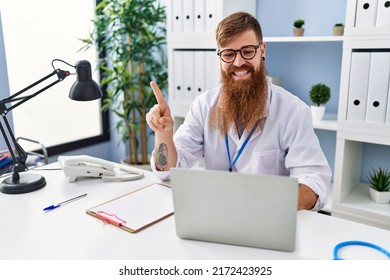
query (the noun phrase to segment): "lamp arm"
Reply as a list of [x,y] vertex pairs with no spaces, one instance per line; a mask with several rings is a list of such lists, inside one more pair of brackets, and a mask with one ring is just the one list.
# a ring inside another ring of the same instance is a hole
[[[19,172],[22,172],[27,170],[27,165],[26,167],[25,163],[27,159],[27,154],[19,144],[16,140],[9,123],[5,114],[2,114],[3,120],[9,136],[15,148],[15,153],[12,148],[11,143],[7,136],[7,134],[3,126],[0,121],[0,129],[7,146],[8,149],[13,161],[14,167],[13,179],[18,181],[19,177]],[[2,108],[4,104],[1,104]]]
[[[25,163],[27,159],[27,154],[21,146],[16,139],[9,123],[6,116],[8,112],[34,97],[38,95],[42,92],[53,86],[64,79],[71,74],[69,71],[64,71],[56,68],[53,72],[18,92],[0,101],[0,115],[2,116],[7,133],[0,121],[0,129],[14,163],[14,171],[13,178],[18,181],[19,177],[19,173],[27,170],[28,169]],[[22,93],[32,88],[51,77],[56,74],[57,74],[58,79],[34,93],[30,95],[22,97],[17,97]],[[14,101],[19,101],[7,109],[6,103],[16,102]],[[11,142],[14,145],[15,151],[12,149]],[[9,136],[10,140],[8,139],[7,132]]]
[[[30,99],[38,95],[42,92],[53,86],[59,82],[63,80],[68,76],[69,76],[71,72],[58,69],[57,69],[53,71],[53,72],[39,80],[7,98],[3,99],[1,102],[5,104],[17,101],[20,101],[6,109],[4,113],[0,108],[0,113],[3,114],[3,113],[7,114],[10,111],[16,107],[17,107]],[[21,94],[37,85],[51,77],[56,74],[57,74],[58,79],[55,81],[36,92],[34,94],[22,97],[17,97]]]

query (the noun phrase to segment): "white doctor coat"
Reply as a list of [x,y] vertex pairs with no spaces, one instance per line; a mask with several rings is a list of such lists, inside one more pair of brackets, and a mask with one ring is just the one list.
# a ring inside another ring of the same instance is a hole
[[[303,101],[282,88],[270,83],[268,96],[269,102],[269,112],[262,130],[254,133],[247,144],[241,155],[233,167],[233,172],[256,174],[283,175],[297,178],[298,182],[309,186],[318,196],[317,202],[312,210],[322,209],[327,204],[327,195],[331,177],[331,170],[321,148],[313,127],[310,109]],[[198,96],[193,102],[184,122],[173,136],[178,155],[176,167],[192,167],[199,159],[204,158],[204,167],[208,169],[229,171],[229,161],[224,136],[218,131],[211,129],[209,125],[209,116],[212,108],[216,103],[219,97],[220,86]],[[231,162],[247,137],[244,135],[239,139],[232,127],[228,134],[228,139]],[[151,166],[155,175],[162,180],[169,180],[169,171],[156,171],[152,154]]]

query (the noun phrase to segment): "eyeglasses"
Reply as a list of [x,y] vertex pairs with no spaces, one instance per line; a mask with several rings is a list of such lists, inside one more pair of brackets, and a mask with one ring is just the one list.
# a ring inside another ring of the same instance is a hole
[[242,58],[246,60],[250,60],[254,58],[256,56],[257,50],[261,45],[263,43],[258,43],[260,44],[256,46],[254,45],[249,45],[245,46],[238,50],[229,49],[221,50],[223,51],[218,51],[217,54],[225,63],[232,63],[234,62],[236,58],[236,54],[239,52]]

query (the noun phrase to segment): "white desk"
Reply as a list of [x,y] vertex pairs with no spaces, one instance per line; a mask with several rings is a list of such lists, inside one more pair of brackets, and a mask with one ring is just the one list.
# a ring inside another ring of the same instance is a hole
[[[370,242],[390,250],[390,231],[372,227],[309,211],[299,211],[297,230],[296,250],[291,253],[196,241],[184,240],[177,237],[175,231],[174,217],[172,216],[136,234],[129,233],[86,214],[86,210],[101,203],[157,181],[151,172],[146,172],[145,179],[128,182],[116,182],[108,183],[98,179],[83,179],[71,184],[67,182],[62,171],[28,171],[37,172],[46,178],[48,184],[43,189],[30,193],[18,195],[7,195],[0,192],[0,259],[7,260],[29,259],[78,260],[87,259],[91,260],[110,259],[114,260],[127,259],[149,260],[153,259],[170,260],[206,259],[210,260],[247,259],[311,259],[328,260],[332,259],[334,246],[340,242],[351,240],[358,240]],[[359,259],[386,259],[386,257],[378,252],[369,248],[355,247],[340,253],[341,257]],[[86,197],[46,213],[41,210],[45,207],[71,198],[84,193],[89,193]],[[50,164],[44,168],[55,168],[58,164]]]

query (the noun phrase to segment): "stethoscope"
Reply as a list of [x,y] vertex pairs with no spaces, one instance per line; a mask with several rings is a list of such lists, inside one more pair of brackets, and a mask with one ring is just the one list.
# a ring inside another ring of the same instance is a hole
[[362,241],[346,241],[338,244],[334,247],[333,254],[333,260],[344,260],[338,256],[338,253],[340,249],[348,246],[356,245],[361,246],[365,246],[376,250],[382,253],[390,259],[390,252],[381,247],[371,243]]

